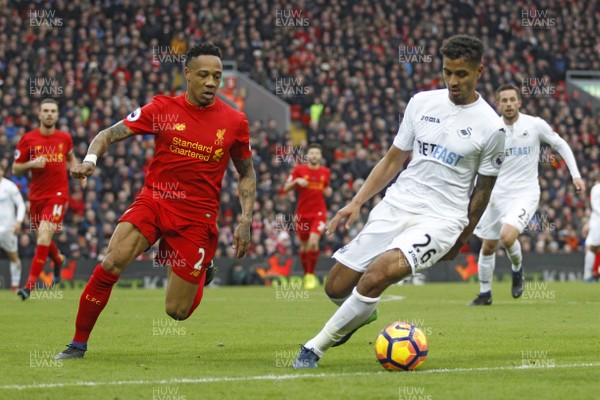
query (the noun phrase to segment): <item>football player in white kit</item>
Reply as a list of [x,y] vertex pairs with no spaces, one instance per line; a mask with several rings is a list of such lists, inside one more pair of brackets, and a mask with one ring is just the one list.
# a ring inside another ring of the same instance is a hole
[[21,278],[21,264],[18,253],[18,241],[17,236],[20,231],[25,214],[25,204],[17,186],[11,181],[4,177],[4,168],[0,163],[0,247],[6,252],[10,262],[11,288],[14,291],[18,290]]
[[[353,200],[336,214],[327,227],[328,235],[346,218],[346,228],[358,217],[362,204],[382,190],[402,171],[381,202],[374,207],[364,228],[350,243],[339,250],[333,256],[337,261],[331,270],[325,287],[326,293],[339,308],[318,334],[302,346],[299,354],[293,364],[294,368],[315,368],[326,350],[336,344],[342,344],[358,329],[376,318],[376,306],[382,293],[387,287],[412,274],[429,267],[441,259],[453,259],[472,233],[486,207],[504,156],[505,129],[493,109],[474,89],[483,71],[482,61],[483,45],[479,39],[465,35],[457,35],[447,40],[440,50],[443,56],[443,76],[447,89],[435,90],[418,93],[408,103],[402,123],[391,147],[385,156],[375,167]],[[412,159],[403,172],[403,165],[412,154]]]
[[491,291],[493,274],[495,263],[495,254],[501,241],[511,261],[513,275],[511,292],[514,298],[520,297],[524,289],[521,246],[518,237],[524,230],[537,208],[540,196],[540,190],[538,178],[538,167],[541,142],[548,144],[562,156],[568,167],[575,187],[578,192],[586,189],[580,174],[572,151],[566,142],[542,119],[518,112],[522,104],[520,92],[516,86],[507,84],[499,87],[496,92],[497,106],[506,129],[506,138],[505,161],[495,186],[488,206],[474,232],[483,242],[478,261],[478,267],[480,286],[480,294],[468,305],[492,305]]
[[590,196],[591,214],[589,222],[589,228],[585,243],[586,247],[586,250],[584,262],[584,281],[590,282],[594,282],[593,272],[592,270],[596,256],[600,251],[600,176],[590,191]]

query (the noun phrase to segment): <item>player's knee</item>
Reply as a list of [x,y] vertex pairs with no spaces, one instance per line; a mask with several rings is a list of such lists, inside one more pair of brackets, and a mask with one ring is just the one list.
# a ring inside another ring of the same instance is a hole
[[102,267],[108,272],[115,274],[120,274],[126,266],[119,254],[119,252],[109,251],[106,256],[102,263]]
[[383,275],[379,273],[375,272],[371,272],[367,271],[361,278],[357,286],[357,290],[363,295],[368,296],[375,292],[380,292],[384,290],[388,285],[385,284],[385,280]]
[[498,245],[497,241],[490,241],[484,240],[482,246],[482,250],[484,255],[492,255],[497,251]]
[[337,304],[334,299],[339,299],[346,298],[351,292],[352,288],[348,289],[337,284],[331,280],[328,279],[325,284],[325,293],[333,302]]
[[513,247],[511,246],[515,243],[516,237],[510,234],[501,234],[500,239],[500,241],[505,249],[506,248]]
[[189,316],[189,310],[176,306],[171,306],[167,305],[166,310],[167,315],[169,315],[172,319],[177,320],[184,320],[188,318]]

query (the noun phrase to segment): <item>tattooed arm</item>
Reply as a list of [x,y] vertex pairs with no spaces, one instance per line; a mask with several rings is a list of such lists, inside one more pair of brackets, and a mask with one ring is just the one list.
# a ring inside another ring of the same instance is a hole
[[467,242],[479,221],[488,204],[497,177],[491,176],[478,175],[476,187],[472,193],[468,209],[468,223],[454,245],[447,254],[443,256],[441,260],[453,260],[458,254],[460,250]]
[[[94,138],[89,146],[86,158],[90,156],[97,158],[101,156],[107,152],[108,148],[111,144],[124,139],[134,134],[128,127],[123,124],[123,120],[108,128],[99,132]],[[85,160],[71,168],[70,173],[73,178],[77,178],[84,179],[92,174],[95,168],[95,162]]]
[[252,213],[254,206],[256,195],[256,176],[251,157],[244,160],[237,159],[233,159],[234,166],[239,174],[239,186],[238,190],[242,209],[242,215],[239,223],[234,232],[234,243],[233,245],[236,250],[236,257],[241,258],[246,254],[250,243],[251,233]]

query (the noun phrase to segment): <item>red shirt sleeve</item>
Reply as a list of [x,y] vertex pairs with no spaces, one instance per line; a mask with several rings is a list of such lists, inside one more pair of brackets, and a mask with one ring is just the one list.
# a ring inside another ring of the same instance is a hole
[[156,134],[158,130],[156,128],[156,116],[159,115],[162,108],[162,102],[159,97],[154,97],[151,103],[149,103],[142,107],[135,110],[131,113],[123,120],[124,124],[136,134]]
[[324,188],[326,188],[330,186],[330,170],[331,169],[327,168],[325,170],[325,178],[326,176]]
[[24,163],[29,161],[30,159],[30,151],[29,146],[27,142],[27,137],[23,135],[19,141],[16,148],[15,153],[15,158],[14,162],[17,163]]
[[235,143],[231,146],[230,151],[231,158],[236,159],[244,160],[251,157],[252,153],[250,144],[250,140],[249,125],[246,117],[243,115],[239,126],[235,136]]

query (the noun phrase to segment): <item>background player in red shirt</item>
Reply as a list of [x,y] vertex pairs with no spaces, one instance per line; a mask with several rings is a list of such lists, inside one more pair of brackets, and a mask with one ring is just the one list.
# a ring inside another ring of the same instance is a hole
[[295,228],[301,241],[299,255],[304,274],[304,288],[313,289],[318,286],[318,279],[314,276],[314,271],[319,255],[319,241],[324,231],[327,215],[327,210],[324,196],[330,197],[332,191],[330,185],[330,170],[321,165],[322,153],[321,145],[311,143],[307,152],[308,163],[296,166],[290,175],[284,187],[285,192],[295,189],[298,195],[295,224]]
[[45,99],[41,102],[39,113],[40,127],[23,135],[18,144],[12,169],[13,174],[20,176],[31,169],[30,202],[30,210],[31,226],[37,233],[37,246],[31,265],[28,279],[24,288],[20,289],[17,293],[23,300],[28,299],[49,256],[54,263],[53,284],[60,282],[60,270],[65,259],[60,253],[52,238],[55,232],[59,229],[67,207],[69,191],[68,175],[67,169],[75,165],[72,137],[69,133],[57,130],[56,126],[59,116],[58,102],[53,99]]
[[71,170],[72,177],[84,178],[93,174],[97,157],[102,156],[111,144],[135,134],[153,134],[155,138],[155,155],[140,195],[121,217],[110,241],[106,257],[95,269],[80,298],[74,338],[66,350],[54,358],[82,358],[87,348],[87,341],[98,317],[106,305],[113,287],[122,273],[134,259],[160,239],[157,261],[167,268],[166,313],[176,320],[183,320],[189,317],[200,303],[207,274],[207,268],[211,267],[218,240],[216,221],[219,205],[221,182],[231,157],[239,176],[239,193],[242,209],[242,216],[234,233],[234,245],[238,259],[245,255],[250,241],[252,214],[256,193],[256,178],[251,157],[249,129],[246,117],[217,98],[216,94],[222,74],[221,52],[217,46],[203,42],[191,48],[186,55],[185,74],[187,82],[187,92],[177,97],[155,96],[152,102],[132,112],[126,119],[99,133],[91,143],[84,161]]

